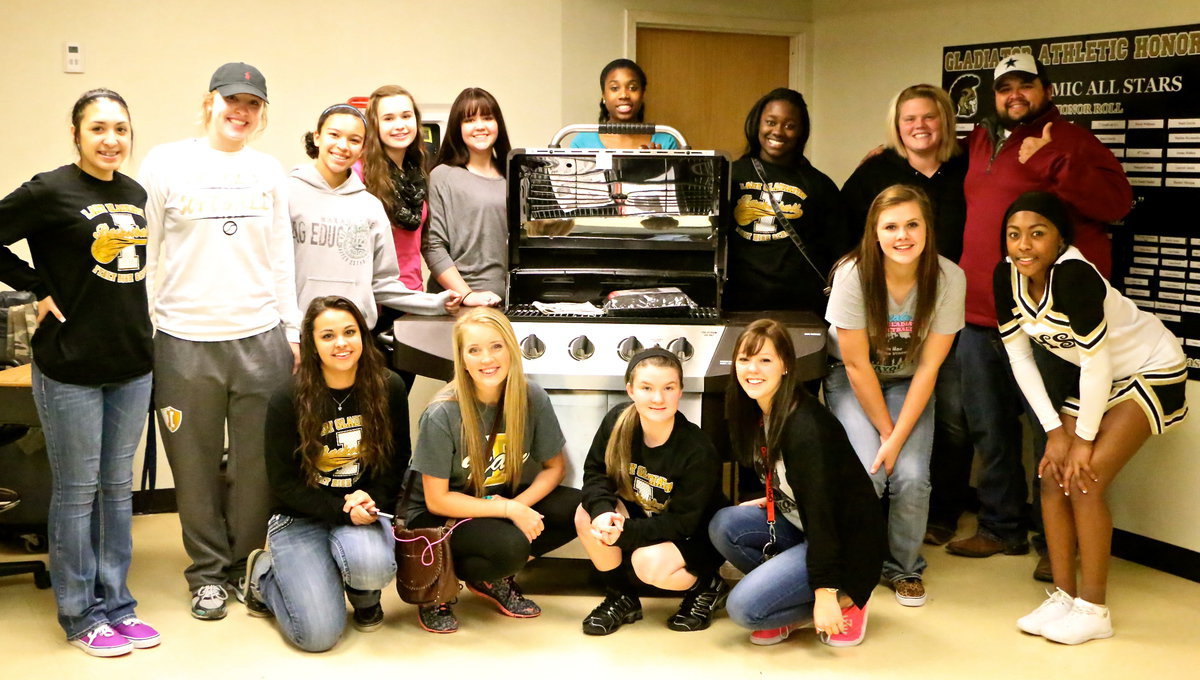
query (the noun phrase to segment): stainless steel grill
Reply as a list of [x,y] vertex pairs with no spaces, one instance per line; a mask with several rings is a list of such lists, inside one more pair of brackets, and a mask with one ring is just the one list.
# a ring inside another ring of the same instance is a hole
[[[722,394],[730,377],[732,345],[740,331],[761,314],[723,314],[719,311],[724,267],[724,244],[719,227],[728,197],[729,161],[722,152],[686,150],[598,150],[546,148],[513,150],[508,159],[509,266],[506,310],[521,344],[526,374],[549,392],[567,440],[568,484],[580,485],[582,462],[601,419],[611,406],[627,399],[623,382],[625,363],[638,350],[658,345],[676,352],[683,361],[685,394],[679,408],[723,445]],[[445,380],[451,377],[450,319],[408,316],[397,321],[395,363],[401,368]],[[600,310],[614,290],[678,287],[694,304],[684,309],[546,313],[533,303],[589,303]],[[816,316],[792,313],[777,316],[789,326],[806,379],[824,372],[824,326]]]

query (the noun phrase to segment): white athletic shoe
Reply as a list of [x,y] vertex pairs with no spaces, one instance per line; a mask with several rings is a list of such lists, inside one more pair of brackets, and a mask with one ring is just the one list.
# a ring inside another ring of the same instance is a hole
[[1042,628],[1042,637],[1062,644],[1075,645],[1095,639],[1109,638],[1114,635],[1108,606],[1090,603],[1076,597],[1071,611],[1066,615],[1045,624]]
[[1074,599],[1062,589],[1056,589],[1054,593],[1048,593],[1049,597],[1037,608],[1032,612],[1018,619],[1017,624],[1018,628],[1024,632],[1034,635],[1043,635],[1042,630],[1047,624],[1065,616],[1072,611]]

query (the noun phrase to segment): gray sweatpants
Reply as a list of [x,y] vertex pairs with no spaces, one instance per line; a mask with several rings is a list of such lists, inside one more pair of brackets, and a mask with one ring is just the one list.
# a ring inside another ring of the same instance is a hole
[[[264,428],[267,405],[272,392],[291,379],[292,355],[281,325],[269,331],[239,340],[207,342],[188,341],[160,332],[155,335],[154,400],[165,451],[172,470],[185,550],[193,563],[184,572],[190,589],[237,580],[236,570],[251,550],[264,546],[270,502],[264,455]],[[220,468],[227,424],[229,438],[227,470],[223,477]]]

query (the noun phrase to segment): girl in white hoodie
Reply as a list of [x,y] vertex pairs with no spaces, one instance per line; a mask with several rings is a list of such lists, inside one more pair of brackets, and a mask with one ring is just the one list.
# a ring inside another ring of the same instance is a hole
[[378,304],[405,312],[430,315],[455,312],[461,297],[453,291],[431,294],[411,290],[400,280],[390,224],[381,202],[367,191],[362,181],[350,170],[363,154],[366,120],[358,109],[347,104],[334,104],[321,113],[314,131],[304,134],[306,153],[314,161],[293,168],[286,182],[295,251],[296,291],[301,309],[318,296],[340,295],[354,301],[366,319],[368,328],[373,327],[378,317]]

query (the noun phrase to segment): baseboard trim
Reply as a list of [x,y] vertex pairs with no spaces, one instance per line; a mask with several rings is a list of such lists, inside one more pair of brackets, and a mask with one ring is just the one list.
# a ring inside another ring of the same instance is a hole
[[1196,582],[1200,582],[1200,553],[1161,541],[1118,529],[1113,529],[1112,554],[1117,557]]
[[160,489],[133,491],[133,514],[142,514],[175,513],[177,509],[175,489]]

